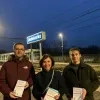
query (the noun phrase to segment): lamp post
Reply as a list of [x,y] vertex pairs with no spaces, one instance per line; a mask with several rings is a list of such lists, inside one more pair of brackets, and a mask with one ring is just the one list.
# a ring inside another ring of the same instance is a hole
[[63,57],[63,34],[61,33],[59,33],[59,37],[61,38],[61,42],[62,54],[62,59]]

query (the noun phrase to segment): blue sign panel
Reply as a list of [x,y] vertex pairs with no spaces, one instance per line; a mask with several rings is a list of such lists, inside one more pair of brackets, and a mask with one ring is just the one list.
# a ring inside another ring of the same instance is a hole
[[32,35],[27,37],[27,44],[38,42],[46,39],[45,34],[45,32],[38,32],[40,33],[36,33]]

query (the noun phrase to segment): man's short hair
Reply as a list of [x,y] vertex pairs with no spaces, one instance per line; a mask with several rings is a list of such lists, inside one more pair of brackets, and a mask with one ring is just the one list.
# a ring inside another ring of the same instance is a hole
[[79,48],[75,47],[73,49],[72,47],[69,51],[69,53],[72,51],[76,50],[77,51],[80,53],[81,53]]
[[48,58],[50,58],[52,62],[52,65],[53,67],[55,62],[52,56],[48,54],[44,54],[42,58],[41,58],[39,63],[40,65],[40,67],[42,67],[43,61]]
[[25,47],[24,44],[20,42],[16,43],[13,45],[13,51],[17,45],[23,45],[25,49]]

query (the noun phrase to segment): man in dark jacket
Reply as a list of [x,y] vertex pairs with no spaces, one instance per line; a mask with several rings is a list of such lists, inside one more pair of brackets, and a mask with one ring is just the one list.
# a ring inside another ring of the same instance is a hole
[[[1,69],[0,74],[0,90],[3,94],[4,96],[4,100],[31,100],[31,97],[30,86],[34,85],[33,84],[33,80],[35,80],[35,72],[32,64],[25,55],[25,48],[23,44],[21,43],[16,43],[14,46],[14,55],[11,55],[8,61],[4,63]],[[18,80],[26,81],[26,85],[24,87],[24,91],[22,97],[17,97],[13,91]]]
[[70,98],[74,97],[73,96],[73,87],[76,87],[83,88],[83,93],[82,97],[83,95],[83,100],[94,100],[93,96],[93,92],[97,89],[99,84],[98,85],[99,81],[98,83],[98,78],[96,74],[96,73],[92,67],[86,64],[81,61],[81,57],[80,50],[77,48],[72,48],[69,50],[69,54],[71,61],[71,63],[67,66],[65,67],[63,71],[63,75],[65,79],[66,83],[66,85],[68,88],[69,92],[71,96]]

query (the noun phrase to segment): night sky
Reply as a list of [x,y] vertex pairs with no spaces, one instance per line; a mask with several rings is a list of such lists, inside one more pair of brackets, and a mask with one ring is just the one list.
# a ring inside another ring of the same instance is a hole
[[66,41],[68,47],[74,46],[78,46],[85,47],[91,45],[95,45],[100,46],[100,0],[0,0],[0,49],[12,50],[12,45],[16,42],[24,42],[26,45],[26,41],[21,39],[18,40],[17,38],[25,38],[28,36],[41,31],[45,31],[47,36],[46,42],[48,42],[56,40],[56,39],[60,41],[60,39],[58,36],[59,33],[62,32],[64,36],[64,41]]

